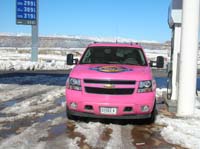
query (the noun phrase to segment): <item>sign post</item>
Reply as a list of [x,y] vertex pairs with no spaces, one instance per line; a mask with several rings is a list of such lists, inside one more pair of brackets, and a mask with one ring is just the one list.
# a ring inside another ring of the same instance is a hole
[[37,62],[38,60],[38,22],[36,25],[32,25],[32,47],[31,56],[31,60]]
[[38,4],[38,0],[16,0],[16,24],[21,25],[32,25],[32,43],[31,60],[34,61],[38,61],[38,12],[39,8]]

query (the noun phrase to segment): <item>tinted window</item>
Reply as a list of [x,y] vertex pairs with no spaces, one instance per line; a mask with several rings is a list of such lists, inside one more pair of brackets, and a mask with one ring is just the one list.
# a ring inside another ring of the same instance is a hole
[[80,64],[124,64],[135,65],[139,65],[146,66],[147,64],[143,53],[141,49],[137,48],[118,47],[91,47],[87,49],[82,58],[80,61]]

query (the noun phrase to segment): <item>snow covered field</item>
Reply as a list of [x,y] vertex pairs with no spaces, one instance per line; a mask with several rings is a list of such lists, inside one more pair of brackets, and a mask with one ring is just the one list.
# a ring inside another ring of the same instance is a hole
[[66,57],[67,53],[72,53],[78,58],[79,58],[84,49],[73,49],[75,48],[69,49],[56,48],[46,49],[44,48],[40,49],[39,48],[40,52],[38,56],[38,62],[31,62],[30,59],[31,59],[30,48],[17,48],[19,49],[13,48],[0,48],[1,53],[0,60],[0,71],[5,71],[5,70],[9,71],[20,70],[65,70],[70,68],[72,67],[67,66],[66,63]]
[[[105,148],[109,149],[113,148],[117,149],[136,148],[176,148],[181,147],[199,149],[200,147],[200,104],[198,99],[196,103],[195,114],[191,117],[179,118],[173,113],[168,113],[165,106],[162,102],[166,92],[165,86],[162,79],[157,79],[159,85],[157,89],[158,109],[159,112],[155,124],[149,125],[142,125],[132,121],[125,122],[119,121],[104,121],[92,120],[88,122],[86,121],[77,121],[77,122],[68,120],[65,115],[65,82],[68,75],[36,75],[31,74],[27,75],[9,76],[0,75],[0,149],[35,148],[41,149],[46,148],[67,148],[71,149],[82,148],[86,149],[91,148]],[[72,52],[79,58],[84,49],[60,49],[46,50],[49,52],[41,53],[39,55],[39,63],[30,62],[30,55],[27,51],[27,49],[1,49],[0,64],[0,71],[11,70],[9,71],[20,70],[57,70],[62,69],[66,70],[71,68],[65,65],[66,54]],[[149,59],[155,59],[158,54],[164,56],[167,62],[169,59],[167,51],[163,50],[152,50],[144,49]]]
[[[55,48],[47,49],[41,48],[43,49],[38,49],[41,51],[38,57],[38,62],[32,62],[30,61],[31,57],[30,52],[30,48],[17,48],[19,49],[13,48],[0,48],[1,53],[0,60],[0,71],[11,70],[11,71],[18,70],[65,70],[71,68],[71,67],[66,65],[66,56],[68,53],[72,53],[77,57],[75,58],[80,58],[80,55],[83,53],[84,49],[73,49],[75,48],[69,49]],[[149,59],[155,60],[158,55],[166,57],[165,58],[165,62],[169,61],[168,51],[166,50],[151,50],[145,49],[146,54]]]

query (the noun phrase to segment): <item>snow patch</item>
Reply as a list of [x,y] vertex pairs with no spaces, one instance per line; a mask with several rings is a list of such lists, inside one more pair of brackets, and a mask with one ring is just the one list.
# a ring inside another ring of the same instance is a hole
[[113,134],[112,132],[111,137],[108,143],[107,144],[106,149],[119,148],[117,149],[122,148],[123,148],[123,145],[121,135],[122,137],[121,130],[121,126],[112,124],[109,126],[113,131]]
[[164,93],[168,92],[167,91],[167,88],[161,88],[163,89],[157,88],[156,89],[156,97],[163,97]]
[[57,125],[61,124],[66,123],[66,119],[62,117],[57,117],[59,118],[54,119],[51,124],[51,126]]
[[197,118],[193,117],[183,118],[179,118],[175,119],[166,117],[161,115],[160,114],[157,118],[156,123],[163,125],[167,125],[166,126],[161,132],[162,137],[168,142],[174,144],[180,144],[178,145],[188,148],[200,149],[200,121],[199,117]]
[[32,117],[36,116],[36,112],[31,112],[29,113],[24,113],[19,115],[7,117],[0,117],[0,123],[11,122],[21,119],[23,119],[27,117]]
[[10,107],[8,107],[2,110],[2,113],[18,113],[18,114],[31,112],[34,111],[41,109],[45,109],[43,108],[48,107],[52,104],[54,104],[55,99],[64,95],[64,87],[57,87],[53,90],[48,92],[42,95],[36,96],[32,98],[24,100],[24,101],[17,103],[14,105]]
[[1,141],[0,144],[0,149],[20,149],[33,148],[37,148],[44,147],[45,143],[43,142],[38,143],[40,138],[49,136],[48,135],[48,133],[45,127],[43,127],[40,125],[37,124],[30,127],[25,130],[21,134],[13,136],[12,136],[9,138]]
[[79,148],[76,142],[80,140],[80,138],[78,137],[74,139],[67,138],[66,135],[59,136],[53,139],[48,140],[46,141],[41,141],[46,139],[44,138],[48,138],[48,133],[49,127],[55,125],[66,122],[66,121],[67,120],[60,117],[50,121],[52,120],[42,123],[36,123],[29,127],[24,130],[20,134],[11,136],[10,137],[0,141],[0,149],[27,149],[32,148],[36,149],[55,148],[62,148],[79,149]]
[[85,142],[86,142],[93,147],[95,147],[98,142],[99,138],[99,136],[103,131],[105,127],[100,123],[99,122],[95,123],[93,122],[89,122],[91,123],[76,123],[76,125],[75,132],[79,132],[85,136],[86,138]]
[[68,66],[64,63],[66,62],[59,62],[55,61],[47,62],[38,62],[22,61],[23,60],[17,61],[12,61],[8,60],[4,61],[0,60],[0,70],[14,70],[12,71],[17,70],[58,70],[56,69],[61,70],[67,70],[73,68],[70,66]]

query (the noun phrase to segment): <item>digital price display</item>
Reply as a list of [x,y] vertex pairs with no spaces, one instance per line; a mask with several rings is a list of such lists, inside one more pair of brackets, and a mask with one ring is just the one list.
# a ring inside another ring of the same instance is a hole
[[36,25],[37,23],[37,0],[16,0],[16,24],[29,25]]

